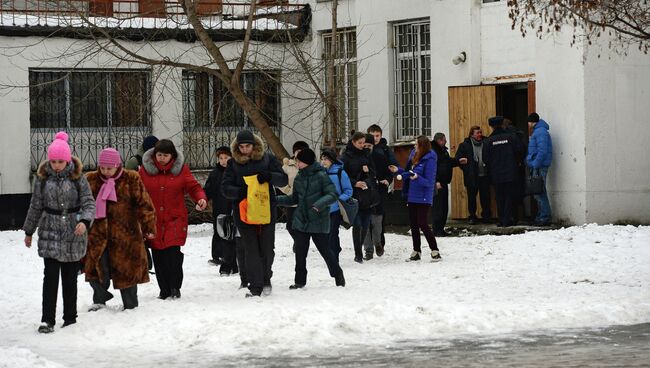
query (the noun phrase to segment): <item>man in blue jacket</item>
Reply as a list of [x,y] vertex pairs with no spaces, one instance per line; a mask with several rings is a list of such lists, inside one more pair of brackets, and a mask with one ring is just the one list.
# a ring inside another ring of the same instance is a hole
[[544,190],[542,194],[534,196],[538,204],[538,212],[534,223],[539,226],[546,226],[550,224],[551,218],[551,209],[546,190],[546,179],[548,171],[552,161],[552,140],[549,133],[549,125],[535,112],[529,115],[528,122],[529,126],[534,130],[530,137],[528,147],[527,164],[530,170],[533,170],[533,174],[541,176],[544,182]]

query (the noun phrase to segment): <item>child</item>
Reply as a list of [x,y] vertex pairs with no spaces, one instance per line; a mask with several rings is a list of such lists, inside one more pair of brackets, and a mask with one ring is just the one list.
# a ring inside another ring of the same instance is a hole
[[232,156],[230,148],[226,146],[221,146],[216,151],[218,162],[216,167],[210,174],[204,187],[204,190],[208,200],[212,200],[212,205],[214,221],[214,232],[212,240],[212,259],[208,262],[215,265],[220,264],[220,275],[227,276],[238,272],[235,253],[235,241],[223,239],[217,234],[216,227],[217,216],[221,214],[232,215],[232,201],[225,198],[221,192],[221,182],[228,163]]
[[93,221],[95,213],[95,204],[88,181],[82,174],[83,165],[77,157],[71,156],[71,151],[67,141],[69,136],[64,132],[59,132],[48,148],[47,154],[48,160],[41,163],[37,171],[29,210],[23,228],[25,232],[25,246],[31,247],[33,234],[38,226],[38,255],[44,258],[44,271],[42,313],[41,324],[37,331],[41,333],[50,333],[54,331],[59,275],[61,276],[64,311],[62,328],[76,323],[77,313],[77,277],[80,266],[80,259],[86,254],[87,240],[87,230]]
[[100,152],[98,160],[99,169],[86,175],[96,201],[95,223],[89,234],[88,251],[84,262],[86,279],[93,289],[93,304],[89,311],[95,311],[105,307],[105,303],[114,297],[107,289],[112,279],[114,288],[120,290],[124,309],[132,309],[138,306],[137,284],[149,282],[147,258],[143,238],[153,239],[156,231],[156,220],[152,201],[137,172],[123,169],[119,152],[112,148],[106,148]]

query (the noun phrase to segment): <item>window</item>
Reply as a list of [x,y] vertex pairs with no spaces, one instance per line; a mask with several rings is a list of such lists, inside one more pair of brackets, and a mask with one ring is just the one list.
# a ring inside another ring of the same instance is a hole
[[412,139],[420,135],[431,136],[431,70],[430,47],[430,24],[428,19],[422,21],[394,24],[393,28],[394,56],[394,115],[397,140],[405,140]]
[[[350,132],[358,129],[358,110],[357,71],[356,28],[350,28],[337,30],[337,52],[335,53],[333,62],[335,67],[334,78],[334,85],[336,93],[336,104],[338,108],[338,118],[339,126],[337,137],[334,137],[337,143],[345,142]],[[332,44],[333,38],[331,33],[323,33],[323,59],[327,61],[331,54]],[[326,118],[325,124],[327,134],[326,141],[331,140],[332,130],[329,126],[329,122]],[[329,75],[325,73],[325,89],[326,94],[329,84]]]
[[95,168],[97,152],[108,146],[116,147],[126,159],[138,152],[143,137],[151,133],[150,92],[150,70],[51,70],[29,69],[30,124],[32,143],[32,169],[35,170],[40,161],[44,159],[47,146],[57,130],[67,130],[73,153],[81,158],[87,169]]
[[[183,151],[186,161],[190,167],[197,169],[206,169],[214,166],[214,152],[217,147],[224,145],[228,146],[240,130],[245,129],[256,131],[253,124],[244,111],[236,102],[221,80],[217,77],[204,73],[198,73],[190,71],[183,71]],[[241,78],[241,85],[245,94],[259,107],[272,129],[279,135],[281,122],[280,97],[280,73],[273,71],[243,71]]]

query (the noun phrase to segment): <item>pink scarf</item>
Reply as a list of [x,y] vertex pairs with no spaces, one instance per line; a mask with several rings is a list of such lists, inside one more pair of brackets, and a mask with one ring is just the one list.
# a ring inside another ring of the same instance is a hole
[[120,169],[119,173],[115,176],[110,178],[104,178],[100,173],[100,177],[104,183],[100,189],[96,201],[96,212],[95,219],[101,219],[106,217],[106,213],[107,199],[113,202],[117,202],[117,198],[115,188],[115,180],[119,179],[123,173],[123,169]]

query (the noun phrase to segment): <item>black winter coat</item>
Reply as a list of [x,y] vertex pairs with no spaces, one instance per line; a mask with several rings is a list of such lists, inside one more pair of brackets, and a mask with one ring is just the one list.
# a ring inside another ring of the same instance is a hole
[[[341,158],[344,165],[343,167],[350,179],[351,184],[353,188],[358,181],[366,179],[368,176],[375,178],[376,176],[376,169],[370,152],[366,150],[359,150],[355,148],[351,142],[349,142]],[[362,167],[367,164],[370,173],[367,174],[363,172]]]
[[224,197],[233,201],[235,223],[239,226],[246,225],[241,222],[239,212],[239,203],[246,197],[241,195],[243,190],[246,186],[243,177],[258,174],[269,171],[271,175],[270,188],[271,220],[272,225],[276,220],[276,214],[274,210],[276,203],[275,192],[272,187],[285,187],[288,183],[288,177],[284,172],[277,158],[265,152],[265,146],[261,138],[255,136],[255,142],[252,154],[250,156],[246,156],[241,153],[235,139],[230,146],[233,153],[233,158],[229,161],[223,176],[221,186],[221,190]]
[[470,138],[466,138],[458,147],[455,158],[457,162],[461,158],[467,158],[467,164],[459,165],[459,166],[463,172],[464,186],[471,188],[476,188],[478,185],[478,162],[474,158],[473,144]]
[[226,168],[217,163],[216,168],[212,170],[204,186],[204,191],[208,200],[212,200],[212,206],[213,216],[215,217],[220,214],[230,214],[232,211],[232,200],[227,199],[221,192],[221,185],[224,173]]
[[516,179],[518,170],[517,160],[524,151],[523,145],[518,138],[507,131],[503,128],[496,128],[492,134],[484,143],[482,152],[484,163],[487,165],[488,173],[493,184],[511,182]]
[[379,143],[374,146],[372,153],[372,157],[376,172],[376,177],[378,181],[387,180],[390,184],[393,180],[393,175],[388,168],[389,165],[393,165],[398,166],[396,159],[393,152],[387,143],[386,139],[382,138]]
[[437,155],[437,162],[436,181],[443,185],[447,185],[451,182],[453,174],[453,167],[458,166],[458,162],[456,158],[450,157],[447,147],[441,147],[435,142],[431,142]]

